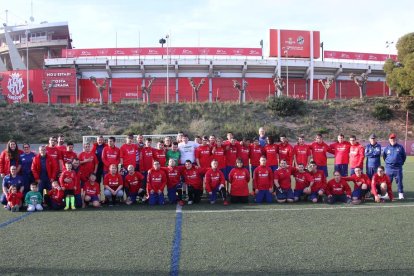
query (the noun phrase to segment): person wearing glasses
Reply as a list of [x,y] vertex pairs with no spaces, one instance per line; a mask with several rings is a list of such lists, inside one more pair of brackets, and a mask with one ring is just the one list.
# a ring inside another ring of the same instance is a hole
[[406,160],[406,154],[405,150],[403,146],[397,143],[397,136],[393,133],[389,135],[389,145],[384,149],[383,158],[385,162],[385,172],[390,179],[392,184],[394,177],[397,184],[399,196],[399,200],[404,200],[403,179],[403,166]]
[[377,169],[381,164],[381,145],[377,142],[377,138],[375,134],[371,134],[369,138],[369,142],[371,142],[365,147],[366,165],[366,173],[371,180],[373,176],[376,173]]

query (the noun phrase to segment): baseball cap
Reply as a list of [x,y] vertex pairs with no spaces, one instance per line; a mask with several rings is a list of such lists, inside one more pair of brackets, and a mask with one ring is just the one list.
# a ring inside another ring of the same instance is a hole
[[377,138],[375,134],[371,134],[369,137],[369,139],[376,139]]
[[389,135],[389,139],[395,139],[396,138],[396,134],[392,133]]

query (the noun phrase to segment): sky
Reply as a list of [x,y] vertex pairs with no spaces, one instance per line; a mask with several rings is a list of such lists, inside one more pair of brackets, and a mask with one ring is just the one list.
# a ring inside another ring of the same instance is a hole
[[169,34],[171,47],[260,47],[259,40],[264,39],[264,54],[268,56],[269,29],[311,30],[320,31],[321,39],[324,43],[324,50],[395,54],[395,45],[390,50],[386,48],[386,41],[397,41],[399,37],[414,31],[412,19],[414,15],[414,1],[408,0],[395,1],[351,0],[346,1],[332,0],[284,0],[169,0],[111,0],[0,0],[0,23],[6,22],[6,9],[7,13],[8,25],[23,24],[33,15],[35,24],[43,21],[54,22],[68,22],[74,48],[156,47],[160,46],[159,39]]

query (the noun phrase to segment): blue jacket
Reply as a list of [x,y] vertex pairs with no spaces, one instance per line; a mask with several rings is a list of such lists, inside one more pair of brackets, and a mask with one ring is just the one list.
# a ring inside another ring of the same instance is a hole
[[386,166],[400,168],[404,165],[406,158],[406,154],[403,146],[397,143],[393,146],[389,145],[384,149],[383,158],[385,162]]
[[19,190],[22,185],[24,185],[23,180],[21,176],[17,175],[14,177],[13,177],[10,175],[6,175],[3,180],[2,187],[4,187],[8,189],[12,186],[17,186],[15,187]]
[[381,158],[380,160],[381,154],[381,145],[377,143],[373,145],[369,143],[365,148],[366,166],[369,167],[377,167],[381,165]]
[[28,175],[31,174],[31,167],[33,160],[35,156],[36,155],[32,152],[31,152],[28,154],[22,153],[20,156],[20,158],[21,170],[24,175]]

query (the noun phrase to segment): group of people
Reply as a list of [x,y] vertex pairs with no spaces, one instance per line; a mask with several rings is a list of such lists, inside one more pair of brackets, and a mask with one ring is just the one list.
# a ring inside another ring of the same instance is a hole
[[[106,142],[102,136],[98,136],[96,142],[83,144],[83,152],[75,153],[73,142],[65,143],[64,136],[50,137],[48,145],[39,147],[39,153],[35,154],[28,143],[23,143],[23,150],[19,149],[16,141],[10,140],[0,156],[0,175],[3,180],[1,202],[8,210],[17,211],[24,205],[28,211],[42,210],[45,206],[54,210],[68,210],[89,206],[100,207],[103,202],[112,205],[124,202],[129,205],[144,201],[152,205],[162,205],[167,202],[163,191],[167,190],[167,201],[172,204],[189,205],[200,202],[204,191],[208,194],[208,201],[212,204],[221,199],[224,205],[231,203],[248,203],[250,194],[254,196],[254,202],[259,203],[276,201],[280,203],[307,200],[315,203],[323,201],[334,203],[338,201],[357,204],[372,196],[377,203],[393,199],[392,182],[396,178],[399,199],[404,199],[402,170],[406,157],[404,148],[397,143],[395,134],[389,134],[389,144],[383,151],[374,134],[369,137],[370,143],[364,148],[352,134],[346,142],[343,134],[338,135],[337,141],[329,145],[324,142],[321,134],[316,135],[314,143],[306,144],[304,135],[299,136],[295,145],[291,145],[285,135],[280,135],[280,142],[276,143],[271,135],[267,137],[264,129],[260,127],[258,136],[253,139],[242,139],[238,141],[229,131],[226,141],[214,135],[197,137],[192,142],[184,132],[179,132],[176,138],[170,137],[157,141],[154,148],[152,138],[144,139],[144,135],[127,135],[125,143],[118,148],[112,136]],[[334,169],[333,178],[328,180],[327,158],[329,153],[334,155]],[[353,191],[347,182],[354,182]],[[386,166],[381,166],[381,156]],[[101,184],[103,188],[103,197],[101,197]],[[251,189],[249,184],[252,179]]]

